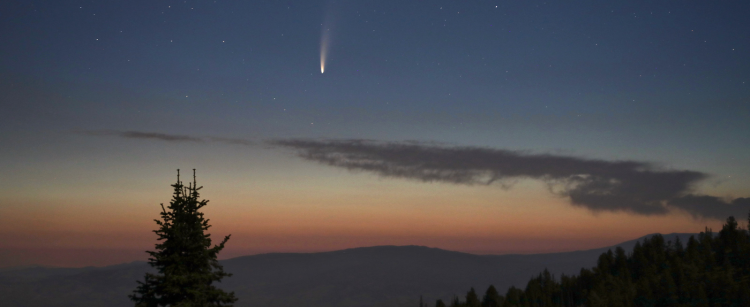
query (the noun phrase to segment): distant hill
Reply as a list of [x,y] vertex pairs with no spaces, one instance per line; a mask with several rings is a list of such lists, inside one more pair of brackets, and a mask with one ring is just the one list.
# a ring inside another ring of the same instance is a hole
[[[417,306],[420,294],[431,305],[439,298],[447,300],[446,294],[464,295],[471,286],[481,293],[492,283],[503,294],[509,286],[524,287],[530,278],[546,268],[556,276],[577,274],[582,267],[594,267],[600,254],[619,246],[630,252],[640,238],[610,247],[574,252],[522,255],[477,255],[418,246],[378,246],[319,253],[275,253],[240,257],[221,261],[226,271],[235,275],[224,279],[221,287],[236,293],[239,300],[235,306],[315,307],[404,306]],[[4,306],[14,307],[39,306],[51,307],[76,306],[133,306],[127,296],[150,268],[144,261],[99,268],[90,267],[77,269],[35,267],[0,271],[0,294]],[[692,234],[668,234],[664,240],[674,241],[677,236],[685,243]]]

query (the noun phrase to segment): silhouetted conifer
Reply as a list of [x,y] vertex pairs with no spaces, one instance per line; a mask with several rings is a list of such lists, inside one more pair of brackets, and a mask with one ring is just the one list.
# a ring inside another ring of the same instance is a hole
[[503,301],[503,297],[499,294],[494,285],[490,285],[487,290],[483,298],[482,305],[482,307],[498,307],[502,306]]
[[453,307],[459,307],[461,304],[458,297],[456,296],[455,295],[452,301],[450,306]]
[[466,306],[471,307],[481,307],[481,303],[476,292],[473,287],[472,287],[466,296]]
[[232,292],[228,293],[212,285],[213,282],[220,282],[223,277],[232,276],[224,271],[223,267],[218,263],[217,256],[231,236],[227,235],[220,244],[211,247],[210,235],[204,231],[211,228],[200,209],[208,204],[208,200],[200,200],[198,191],[203,187],[197,187],[194,172],[192,182],[187,188],[180,182],[178,169],[177,182],[172,185],[175,191],[167,211],[162,204],[161,220],[155,220],[159,227],[155,232],[160,242],[155,245],[156,251],[147,251],[150,255],[149,264],[157,270],[156,274],[146,273],[144,282],[138,281],[138,286],[129,297],[135,302],[137,307],[180,306],[200,307],[207,306],[230,306],[237,300]]
[[505,307],[514,307],[521,306],[522,302],[523,290],[516,288],[512,285],[508,290],[506,294],[506,299],[503,305]]

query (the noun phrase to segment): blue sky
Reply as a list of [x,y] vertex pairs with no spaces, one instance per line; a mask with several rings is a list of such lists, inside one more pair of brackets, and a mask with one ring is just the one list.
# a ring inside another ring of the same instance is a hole
[[[379,205],[387,207],[423,194],[430,184],[379,176],[367,171],[349,172],[299,159],[292,151],[270,147],[266,140],[293,139],[332,140],[366,139],[381,142],[413,141],[444,146],[469,146],[591,159],[652,163],[660,170],[690,170],[708,175],[683,192],[728,199],[746,197],[750,178],[750,26],[746,16],[750,6],[747,2],[645,1],[579,1],[575,2],[507,1],[180,1],[7,1],[0,5],[0,102],[4,111],[0,115],[0,168],[5,174],[0,209],[13,218],[37,216],[61,199],[106,213],[106,200],[91,197],[94,191],[119,191],[122,198],[154,204],[168,200],[168,188],[175,168],[198,168],[212,184],[237,187],[226,191],[234,209],[253,200],[238,190],[256,190],[261,185],[282,194],[298,194],[326,201],[369,185],[344,188],[341,182],[370,182],[407,187]],[[647,231],[682,230],[712,222],[672,213],[659,219]],[[197,137],[210,142],[174,142],[156,138],[122,138],[121,131]],[[528,191],[513,187],[502,195],[521,198],[548,193],[542,184]],[[320,53],[323,33],[328,34],[325,74],[320,74]],[[498,193],[497,187],[472,187],[477,195]],[[122,221],[122,235],[145,231]],[[619,219],[638,219],[637,214],[613,211]],[[157,213],[145,211],[132,217],[149,221]],[[458,247],[466,249],[505,253],[508,249]],[[289,182],[308,182],[310,189],[297,189]],[[562,200],[558,210],[579,210]],[[353,212],[334,224],[362,217]],[[48,231],[70,229],[70,221]],[[263,206],[284,206],[270,199]],[[561,201],[550,194],[544,203]],[[459,197],[445,201],[457,204],[465,201]],[[220,139],[243,139],[242,145]],[[460,189],[448,183],[430,183]],[[594,215],[583,210],[580,217]]]

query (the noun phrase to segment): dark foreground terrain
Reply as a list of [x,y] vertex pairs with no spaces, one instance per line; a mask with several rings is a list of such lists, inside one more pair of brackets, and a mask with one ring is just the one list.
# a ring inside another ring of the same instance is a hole
[[[615,246],[583,251],[545,254],[483,256],[418,246],[380,246],[319,253],[277,253],[240,257],[221,261],[226,271],[235,274],[221,283],[222,288],[235,292],[239,300],[235,306],[264,306],[289,307],[296,306],[319,307],[398,306],[418,306],[420,294],[428,302],[433,303],[438,298],[449,301],[453,295],[463,295],[468,288],[485,289],[492,283],[502,294],[511,286],[524,287],[530,279],[546,268],[553,274],[577,275],[582,268],[596,266],[599,255],[618,246],[628,251],[632,250],[637,240],[632,240]],[[2,305],[10,307],[20,306],[133,306],[127,297],[150,268],[144,261],[99,268],[25,268],[0,272],[0,294]],[[674,240],[678,235],[684,243],[693,234],[672,234],[664,236],[665,240]]]

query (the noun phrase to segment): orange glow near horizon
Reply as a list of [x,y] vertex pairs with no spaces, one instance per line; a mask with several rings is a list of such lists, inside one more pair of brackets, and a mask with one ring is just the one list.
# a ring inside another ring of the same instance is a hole
[[[637,238],[650,233],[699,232],[706,226],[718,229],[722,221],[696,221],[687,216],[638,216],[622,213],[605,213],[593,214],[585,209],[573,207],[564,199],[540,192],[544,188],[535,182],[521,182],[510,191],[482,186],[456,186],[441,184],[426,184],[339,173],[326,180],[301,180],[281,185],[246,183],[254,189],[238,189],[236,182],[206,184],[202,196],[211,201],[204,211],[213,226],[210,231],[216,240],[230,233],[232,237],[221,255],[223,259],[244,255],[273,252],[316,252],[377,245],[420,245],[480,254],[535,253],[570,251],[602,247]],[[143,251],[153,249],[156,237],[151,231],[157,227],[152,219],[158,218],[159,202],[168,203],[170,190],[154,189],[156,195],[142,194],[138,200],[107,200],[93,196],[89,199],[52,199],[33,201],[16,201],[0,209],[0,235],[8,239],[0,244],[0,251],[4,251],[6,266],[38,264],[64,266],[105,265],[147,259]]]

